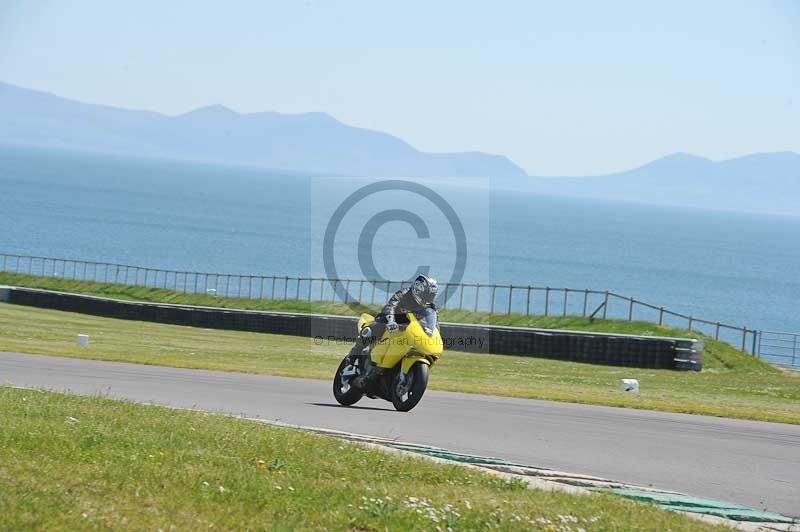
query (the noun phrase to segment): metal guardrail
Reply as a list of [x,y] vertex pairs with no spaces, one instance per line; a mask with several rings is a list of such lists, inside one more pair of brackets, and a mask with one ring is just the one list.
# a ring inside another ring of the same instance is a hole
[[777,365],[792,367],[800,367],[800,333],[793,333],[773,331],[759,331],[757,334],[757,353],[760,358]]
[[[374,304],[385,301],[388,294],[408,285],[408,281],[372,281],[361,279],[332,279],[316,277],[234,274],[171,270],[124,264],[61,258],[7,254],[0,254],[0,271],[27,275],[165,289],[186,293],[197,293],[255,300],[287,300]],[[685,327],[690,331],[698,331],[756,354],[758,335],[753,329],[698,318],[608,291],[547,286],[461,283],[440,285],[440,308],[452,310],[559,317],[576,316],[594,318],[646,321],[670,326]],[[338,297],[337,288],[345,288],[346,294],[355,293],[354,299]]]

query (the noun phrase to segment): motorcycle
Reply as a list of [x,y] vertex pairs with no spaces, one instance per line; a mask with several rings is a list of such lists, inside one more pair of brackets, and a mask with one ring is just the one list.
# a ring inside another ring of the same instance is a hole
[[[342,405],[349,406],[355,404],[365,395],[370,398],[381,398],[391,402],[396,410],[406,412],[415,407],[421,399],[427,387],[430,369],[443,352],[443,342],[439,330],[437,312],[431,308],[397,317],[399,328],[396,332],[385,331],[382,336],[357,355],[347,355],[341,362],[333,379],[333,391],[335,399]],[[357,331],[362,338],[371,339],[374,317],[368,314],[362,314],[358,322]]]

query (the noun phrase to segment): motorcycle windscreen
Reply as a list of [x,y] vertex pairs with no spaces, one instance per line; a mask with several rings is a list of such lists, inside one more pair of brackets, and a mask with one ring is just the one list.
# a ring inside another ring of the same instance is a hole
[[420,325],[425,333],[428,337],[433,337],[438,325],[438,314],[434,309],[430,308],[425,309],[414,313]]

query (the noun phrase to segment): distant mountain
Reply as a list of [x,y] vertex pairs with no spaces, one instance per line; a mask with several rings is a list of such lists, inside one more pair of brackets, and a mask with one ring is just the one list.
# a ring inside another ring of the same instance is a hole
[[[673,154],[628,171],[594,177],[537,177],[526,181],[525,188],[542,194],[630,201],[645,203],[767,213],[800,216],[800,155],[792,152],[754,154],[718,162],[685,153]],[[519,183],[512,184],[502,179],[503,187],[519,189]]]
[[325,113],[284,114],[273,112],[242,114],[216,104],[173,117],[154,112],[129,110],[77,102],[45,93],[0,83],[0,144],[21,145],[67,150],[241,165],[300,172],[378,177],[491,177],[494,187],[553,195],[629,201],[644,203],[780,214],[800,216],[800,155],[791,152],[761,153],[723,161],[715,161],[685,153],[673,154],[624,172],[588,177],[530,177],[506,157],[476,152],[454,153],[422,153],[402,140],[385,133],[347,126]]
[[385,133],[348,126],[323,113],[284,114],[273,112],[241,114],[220,105],[205,107],[174,117],[148,111],[137,111],[77,102],[46,93],[0,83],[0,143],[15,144],[117,154],[251,165],[283,170],[349,175],[425,177],[446,176],[526,177],[525,172],[506,157],[475,152],[455,153],[426,153],[417,150],[402,140]]

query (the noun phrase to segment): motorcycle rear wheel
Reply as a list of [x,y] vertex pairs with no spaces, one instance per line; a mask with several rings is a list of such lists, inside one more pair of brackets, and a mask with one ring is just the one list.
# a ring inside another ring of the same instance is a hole
[[333,381],[333,394],[338,403],[344,406],[351,406],[360,400],[363,396],[363,392],[350,384],[349,383],[343,384],[341,373],[349,364],[347,357],[345,357],[340,364],[335,374]]
[[404,387],[400,388],[400,371],[397,372],[392,382],[392,403],[396,410],[403,412],[407,412],[414,408],[420,401],[427,387],[429,375],[429,365],[422,362],[416,362],[409,371],[407,377],[407,382]]

